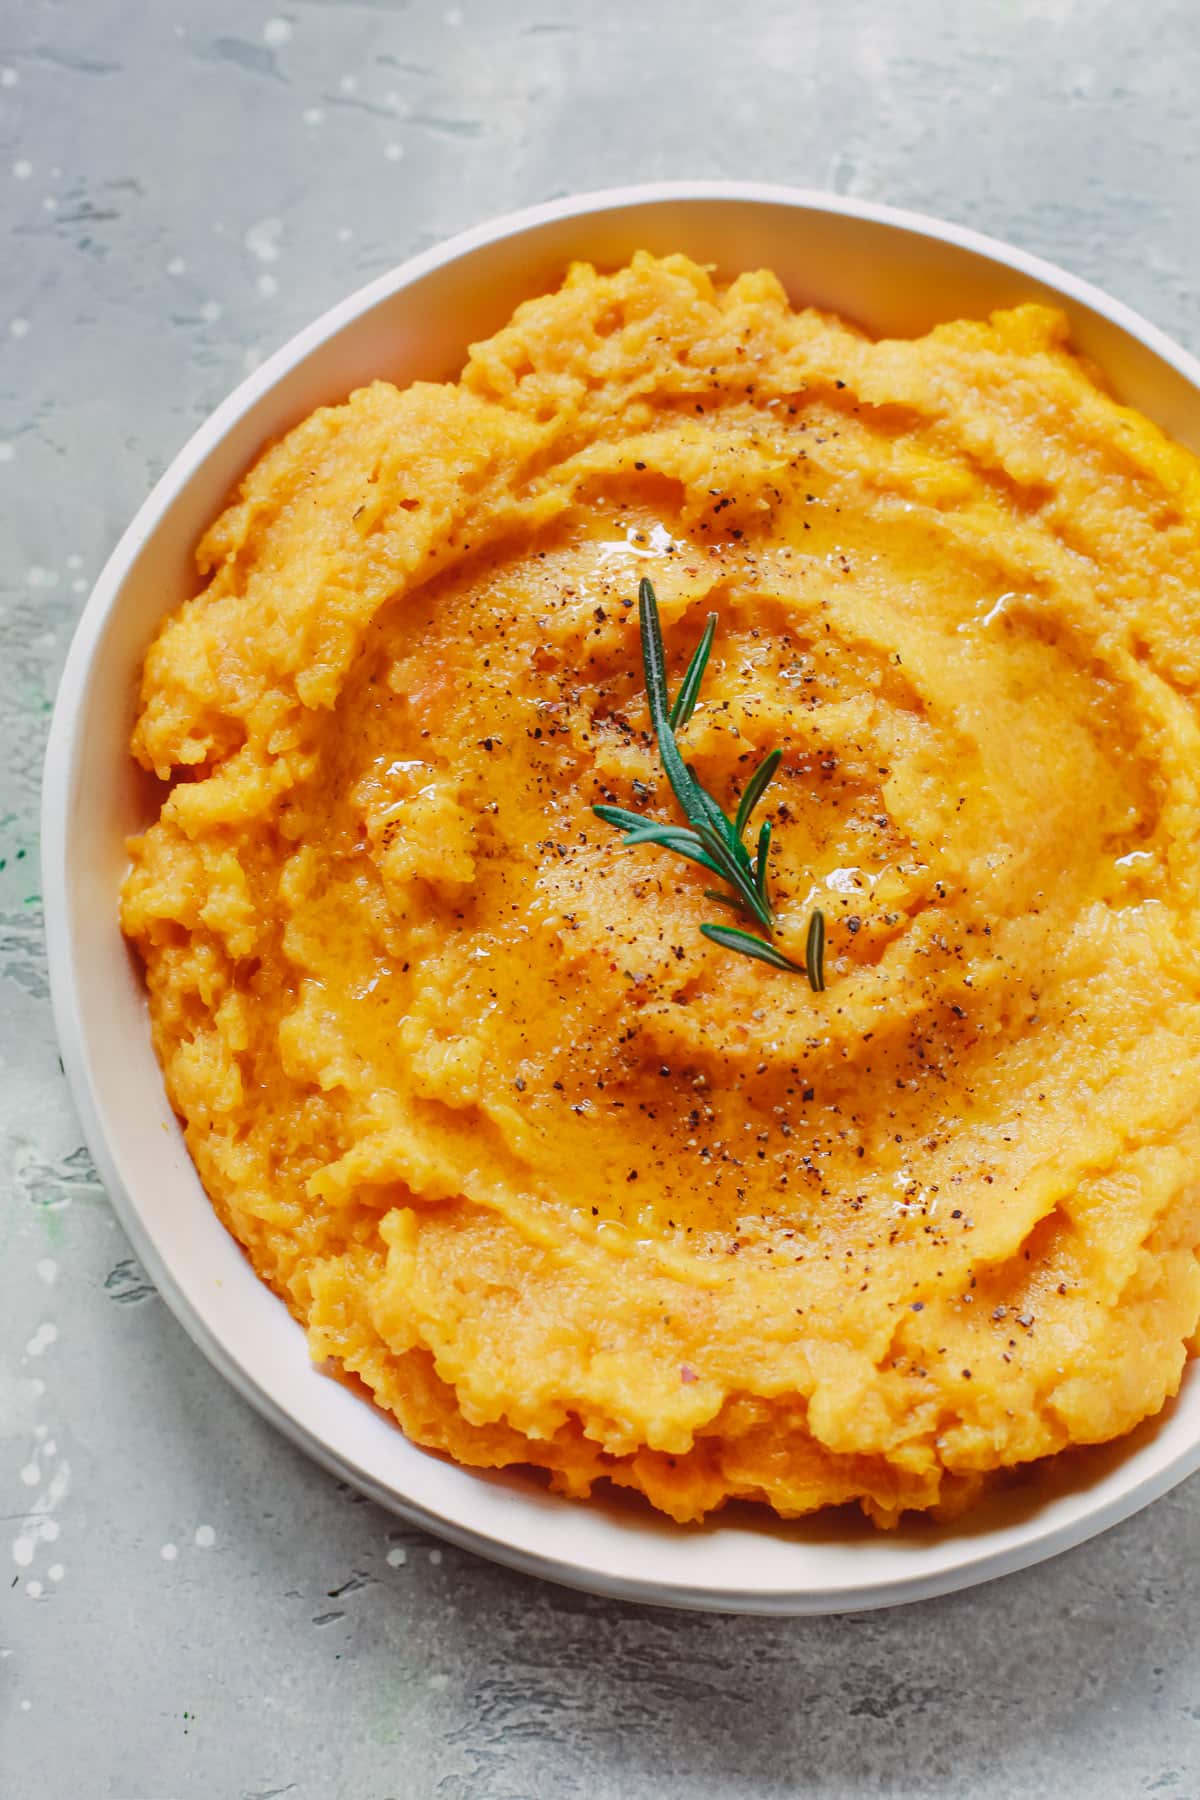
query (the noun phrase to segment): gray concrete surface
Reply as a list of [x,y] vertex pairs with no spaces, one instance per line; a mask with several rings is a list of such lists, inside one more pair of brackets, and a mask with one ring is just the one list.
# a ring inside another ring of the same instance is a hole
[[921,207],[1001,234],[1104,284],[1200,350],[1200,12],[1192,0],[771,0],[767,3],[537,0],[333,4],[328,0],[12,0],[0,15],[0,905],[0,1793],[8,1800],[344,1800],[743,1797],[1200,1795],[1200,1483],[1054,1565],[963,1596],[888,1615],[796,1624],[671,1615],[594,1601],[519,1578],[419,1536],[328,1478],[275,1436],[206,1366],[133,1263],[81,1144],[52,1039],[40,929],[35,817],[43,737],[62,656],[89,583],[149,485],[194,426],[257,359],[339,295],[421,247],[491,213],[576,188],[680,174],[768,177]]

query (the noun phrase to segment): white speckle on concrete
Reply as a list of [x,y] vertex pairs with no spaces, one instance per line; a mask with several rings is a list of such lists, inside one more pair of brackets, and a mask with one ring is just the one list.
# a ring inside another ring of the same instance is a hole
[[200,310],[202,318],[209,323],[215,323],[222,315],[222,308],[219,302],[212,300],[204,302]]
[[278,260],[280,254],[279,241],[283,228],[283,221],[277,217],[267,217],[253,225],[245,232],[244,243],[248,251],[261,262],[270,263]]
[[264,272],[257,277],[256,287],[259,294],[265,298],[273,297],[278,291],[278,280],[274,275],[268,272]]
[[51,1439],[47,1439],[42,1445],[42,1455],[48,1458],[53,1458],[56,1454],[57,1448],[55,1440]]
[[250,346],[243,352],[242,363],[244,371],[249,374],[259,367],[263,359],[262,351],[256,346]]
[[440,1672],[432,1674],[429,1678],[429,1687],[435,1691],[443,1691],[449,1687],[449,1677],[446,1673]]
[[58,1265],[54,1258],[45,1257],[38,1260],[36,1267],[36,1271],[41,1281],[47,1285],[53,1285],[57,1278],[58,1272]]
[[281,48],[291,41],[293,34],[293,26],[287,19],[276,16],[265,21],[262,32],[264,43],[273,48]]
[[178,1548],[174,1543],[169,1542],[162,1545],[160,1551],[160,1555],[163,1561],[172,1562],[178,1557]]
[[447,9],[444,13],[444,20],[447,26],[456,29],[461,27],[464,21],[463,11],[460,7],[454,6]]
[[20,1471],[20,1478],[24,1485],[31,1487],[37,1486],[40,1480],[40,1468],[36,1461],[31,1461],[23,1466]]
[[339,81],[339,88],[342,93],[348,95],[354,94],[357,90],[358,85],[357,78],[350,74],[342,76]]
[[[27,1356],[39,1356],[56,1343],[59,1335],[57,1325],[50,1320],[39,1325],[33,1336],[27,1342],[25,1348]],[[36,583],[31,581],[31,585],[44,585]]]
[[215,1531],[213,1527],[204,1523],[196,1528],[194,1540],[196,1546],[203,1549],[212,1547],[215,1541]]
[[84,559],[82,555],[77,552],[73,552],[65,558],[66,567],[71,570],[77,570],[83,567]]
[[43,1585],[40,1580],[32,1579],[27,1582],[25,1586],[25,1591],[28,1596],[33,1599],[37,1599],[41,1597],[43,1593]]
[[0,72],[0,86],[10,88],[16,85],[19,79],[17,71],[10,66],[5,66]]
[[0,463],[8,463],[13,461],[15,456],[15,447],[10,440],[0,440]]
[[50,1565],[47,1571],[47,1575],[49,1580],[54,1583],[60,1583],[63,1579],[65,1575],[65,1566],[61,1563],[56,1562]]
[[309,106],[302,114],[303,122],[310,126],[319,126],[324,122],[325,116],[324,110],[317,106]]
[[35,1540],[32,1535],[23,1534],[15,1538],[12,1545],[12,1557],[17,1566],[23,1568],[28,1567],[32,1564],[35,1552]]
[[55,196],[48,195],[43,198],[42,205],[44,210],[48,213],[53,213],[57,211],[59,202]]
[[33,163],[27,159],[19,159],[13,163],[12,171],[13,175],[17,180],[25,180],[31,178],[33,171]]
[[82,593],[86,591],[88,585],[85,579],[77,578],[71,582],[71,588],[74,593]]
[[9,329],[11,335],[15,338],[23,338],[28,335],[31,328],[29,320],[23,317],[15,317],[10,322]]
[[387,160],[397,162],[403,159],[405,153],[403,145],[396,141],[389,141],[384,148],[384,155]]
[[[45,1517],[40,1523],[37,1529],[38,1536],[45,1542],[56,1542],[61,1534],[61,1528],[57,1520]],[[66,1468],[65,1463],[52,1479],[48,1498],[51,1503],[55,1503],[65,1494],[65,1484],[61,1492],[55,1491],[59,1477]]]
[[336,237],[338,242],[345,243],[351,241],[353,234],[352,229],[348,226],[344,225],[337,228]]
[[429,1555],[429,1561],[431,1565],[437,1566],[441,1564],[443,1560],[443,1553],[440,1548],[435,1547],[430,1550]]
[[22,1698],[20,1702],[20,1710],[23,1712],[30,1712],[32,1704],[28,1698]]
[[386,1560],[390,1567],[403,1567],[407,1561],[407,1550],[400,1546],[394,1546],[387,1551]]
[[187,266],[185,259],[177,255],[167,263],[166,270],[168,274],[177,277],[182,275],[186,272]]

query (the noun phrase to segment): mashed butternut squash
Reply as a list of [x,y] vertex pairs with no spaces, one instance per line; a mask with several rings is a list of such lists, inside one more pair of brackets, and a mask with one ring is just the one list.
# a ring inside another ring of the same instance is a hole
[[[121,918],[145,965],[155,1043],[198,1170],[220,1216],[307,1330],[314,1356],[358,1377],[414,1440],[473,1465],[539,1464],[572,1497],[608,1477],[685,1522],[740,1496],[790,1515],[855,1500],[882,1526],[906,1510],[960,1507],[990,1472],[1126,1432],[1174,1394],[1200,1318],[1200,465],[1113,399],[1068,348],[1062,317],[1038,305],[942,326],[917,341],[871,341],[840,319],[792,308],[768,272],[719,286],[687,259],[641,256],[609,276],[582,265],[471,355],[456,385],[371,386],[313,415],[264,455],[198,548],[201,591],[169,618],[147,656],[133,751],[167,785],[159,817],[133,847]],[[798,959],[813,906],[828,919],[827,991],[704,940],[706,875],[660,847],[627,848],[590,810],[597,800],[677,817],[648,726],[635,602],[643,573],[657,590],[674,684],[711,609],[720,622],[701,702],[680,741],[706,786],[732,803],[766,750],[785,751],[766,800],[781,946]]]

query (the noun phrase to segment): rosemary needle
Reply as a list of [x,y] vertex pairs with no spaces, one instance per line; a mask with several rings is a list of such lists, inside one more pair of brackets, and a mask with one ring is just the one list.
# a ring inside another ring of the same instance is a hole
[[751,934],[736,928],[708,923],[702,923],[700,929],[703,935],[723,947],[737,951],[777,968],[799,972],[802,966],[792,961],[772,944]]
[[824,964],[825,938],[825,926],[824,913],[819,909],[815,909],[811,916],[807,933],[805,955],[805,968],[813,992],[823,992],[825,987]]

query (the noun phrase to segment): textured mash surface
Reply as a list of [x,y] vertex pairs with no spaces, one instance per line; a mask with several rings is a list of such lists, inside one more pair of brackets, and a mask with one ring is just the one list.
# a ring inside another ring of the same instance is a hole
[[[1195,460],[1108,398],[1071,354],[1058,315],[1032,306],[877,345],[836,319],[792,311],[769,273],[719,289],[690,262],[642,257],[610,277],[582,267],[473,353],[459,385],[373,386],[311,417],[264,457],[198,551],[204,589],[166,625],[147,659],[134,752],[170,786],[159,820],[136,846],[122,916],[147,965],[155,1038],[196,1162],[221,1215],[308,1329],[314,1355],[360,1377],[414,1438],[473,1464],[536,1463],[577,1496],[604,1474],[684,1521],[740,1496],[792,1515],[852,1499],[885,1525],[906,1508],[958,1509],[990,1471],[1122,1434],[1174,1393],[1200,1310],[1200,1015],[1196,979],[1200,476]],[[715,651],[683,749],[711,790],[734,798],[766,749],[785,751],[768,799],[782,944],[798,955],[812,904],[828,915],[827,992],[711,945],[702,875],[660,849],[626,850],[589,809],[600,798],[675,816],[648,733],[633,598],[643,573],[655,580],[676,681],[709,609],[720,615]]]

